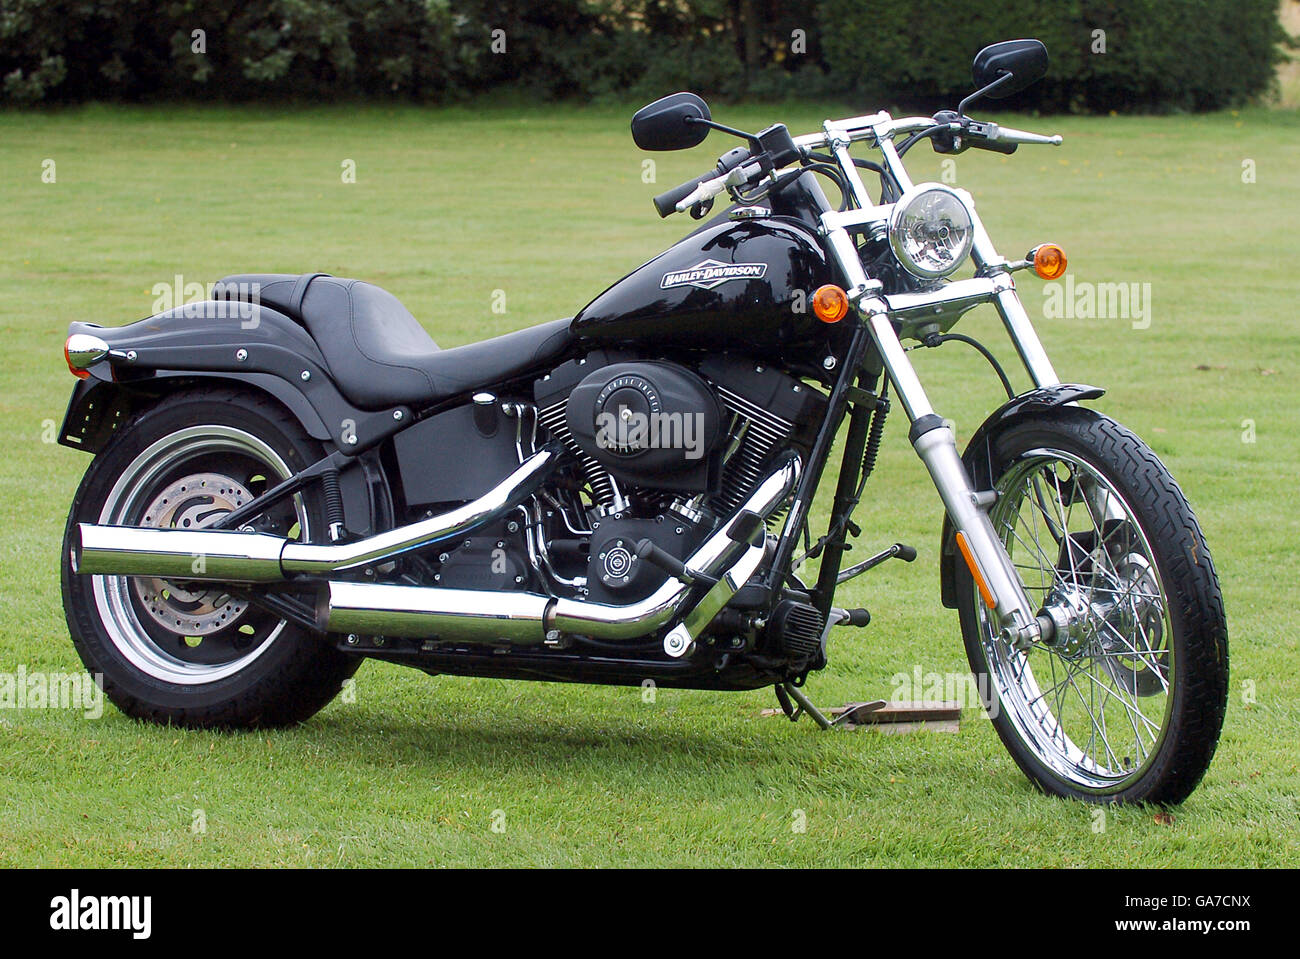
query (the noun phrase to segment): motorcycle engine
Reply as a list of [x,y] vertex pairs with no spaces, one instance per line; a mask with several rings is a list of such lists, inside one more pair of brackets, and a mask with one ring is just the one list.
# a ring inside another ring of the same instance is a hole
[[592,522],[585,574],[590,600],[621,605],[646,597],[665,581],[666,573],[636,557],[636,544],[643,538],[682,560],[723,520],[733,514],[763,477],[779,453],[792,446],[806,451],[824,415],[824,394],[792,376],[740,355],[716,354],[691,367],[679,363],[640,360],[600,350],[563,365],[535,384],[538,425],[573,454],[579,481],[591,502]]
[[565,423],[578,448],[618,479],[641,486],[696,493],[709,489],[711,469],[717,466],[716,448],[721,431],[722,412],[706,381],[690,371],[674,364],[651,362],[612,363],[587,375],[571,392],[565,406]]

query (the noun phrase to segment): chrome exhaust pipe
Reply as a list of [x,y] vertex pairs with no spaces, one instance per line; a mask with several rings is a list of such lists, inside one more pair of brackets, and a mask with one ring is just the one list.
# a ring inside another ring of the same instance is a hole
[[544,447],[482,497],[450,511],[351,543],[310,545],[263,533],[228,530],[179,530],[79,524],[70,559],[76,573],[253,583],[282,581],[293,574],[321,574],[357,568],[391,558],[404,552],[460,536],[504,515],[537,490],[554,469],[560,454],[558,447]]
[[[622,606],[588,603],[533,593],[406,586],[330,581],[322,591],[317,613],[318,625],[323,631],[414,638],[437,637],[452,641],[522,644],[540,644],[551,634],[574,633],[607,640],[631,640],[649,635],[682,613],[693,586],[671,577],[646,599]],[[716,587],[706,593],[701,616],[688,615],[689,628],[697,635],[753,573],[764,555],[764,548],[731,539],[732,526],[748,511],[766,519],[793,492],[802,468],[797,456],[792,455],[761,482],[735,515],[701,544],[685,563],[688,570],[728,584],[720,603]]]
[[442,636],[460,641],[482,643],[541,644],[545,638],[544,619],[551,597],[536,594],[330,581],[321,591],[316,620],[323,631],[352,634],[415,637]]

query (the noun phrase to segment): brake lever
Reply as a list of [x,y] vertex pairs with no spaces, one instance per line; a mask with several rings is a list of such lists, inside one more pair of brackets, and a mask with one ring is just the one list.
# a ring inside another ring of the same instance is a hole
[[934,152],[949,155],[957,155],[971,148],[985,149],[1012,155],[1020,144],[1059,146],[1064,141],[1060,135],[1046,136],[999,126],[993,122],[977,121],[949,109],[934,114],[936,124],[947,124],[951,129],[931,135],[931,141]]
[[996,124],[990,124],[993,128],[998,139],[1002,142],[1015,144],[1060,146],[1063,141],[1062,135],[1044,135],[1008,128],[998,128]]

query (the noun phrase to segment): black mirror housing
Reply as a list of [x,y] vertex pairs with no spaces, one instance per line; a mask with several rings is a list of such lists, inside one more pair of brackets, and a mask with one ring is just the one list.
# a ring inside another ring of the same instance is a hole
[[660,99],[638,110],[631,122],[631,130],[636,146],[645,151],[670,151],[691,148],[703,142],[709,133],[709,127],[704,123],[692,120],[712,120],[709,108],[705,101],[694,93],[680,92]]
[[984,89],[1007,75],[1012,76],[986,92],[987,97],[998,99],[1013,95],[1041,79],[1047,72],[1049,60],[1046,46],[1038,39],[1018,39],[996,43],[985,47],[976,55],[972,67],[972,76],[977,89]]

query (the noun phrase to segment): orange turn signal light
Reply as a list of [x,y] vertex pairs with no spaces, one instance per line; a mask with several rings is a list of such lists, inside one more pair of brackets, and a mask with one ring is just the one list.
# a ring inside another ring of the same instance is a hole
[[1067,264],[1066,256],[1062,248],[1056,244],[1049,243],[1038,246],[1033,252],[1033,264],[1035,272],[1042,278],[1046,280],[1057,280],[1065,273]]
[[849,310],[849,302],[847,294],[841,287],[829,283],[817,289],[813,296],[813,309],[816,316],[825,323],[837,323],[847,315]]

